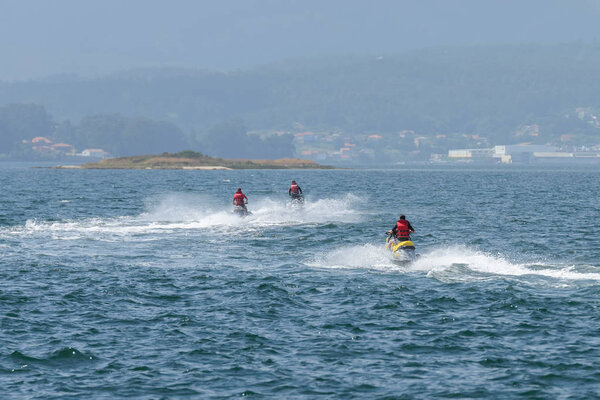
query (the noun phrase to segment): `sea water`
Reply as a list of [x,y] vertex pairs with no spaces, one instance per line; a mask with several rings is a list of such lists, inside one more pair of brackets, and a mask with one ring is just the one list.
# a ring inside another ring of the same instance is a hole
[[[228,398],[499,398],[600,398],[600,170],[527,169],[523,168],[458,169],[175,171],[61,170],[6,163],[0,167],[0,393],[1,399]],[[385,235],[402,212],[416,229],[413,239],[421,258],[411,265],[395,265],[384,247]],[[251,215],[243,219],[232,214],[231,198],[238,186],[248,195]],[[287,189],[294,178],[305,192],[306,204],[301,210],[288,207]]]

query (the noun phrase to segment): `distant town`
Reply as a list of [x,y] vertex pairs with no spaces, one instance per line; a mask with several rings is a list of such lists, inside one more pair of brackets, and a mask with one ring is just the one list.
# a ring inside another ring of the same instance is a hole
[[[297,121],[290,130],[272,130],[250,131],[243,126],[235,124],[225,124],[214,130],[202,141],[188,140],[182,132],[172,125],[146,120],[141,123],[118,116],[93,117],[81,131],[72,130],[77,134],[63,134],[52,124],[44,130],[38,129],[34,118],[22,119],[21,123],[30,135],[45,131],[46,135],[27,138],[18,124],[9,131],[14,132],[17,145],[13,149],[21,159],[65,161],[76,163],[94,161],[126,155],[143,155],[188,150],[199,151],[208,156],[243,159],[260,159],[297,158],[334,166],[371,166],[433,163],[481,164],[600,164],[600,141],[597,133],[582,135],[567,133],[549,136],[539,124],[523,125],[501,137],[492,135],[459,133],[419,133],[414,130],[351,133],[341,130],[312,130]],[[600,134],[600,120],[595,110],[581,107],[564,116],[565,120],[573,120]],[[3,110],[12,110],[14,115],[23,115],[25,110],[37,114],[43,122],[51,120],[40,106],[12,106]],[[234,151],[227,157],[227,151]]]
[[109,158],[111,154],[101,149],[96,149],[92,148],[88,149],[84,149],[78,153],[73,145],[65,143],[55,143],[49,138],[38,136],[30,140],[24,139],[22,142],[24,146],[30,146],[32,151],[40,155],[50,155],[68,157],[77,157],[99,159]]
[[[402,164],[407,162],[452,163],[502,164],[584,163],[600,163],[600,145],[591,146],[569,145],[569,135],[563,135],[562,139],[563,143],[559,146],[535,144],[529,142],[507,145],[498,145],[482,147],[449,149],[445,152],[435,152],[446,144],[449,135],[440,134],[433,137],[420,136],[411,131],[402,131],[395,135],[374,134],[368,135],[358,135],[351,138],[338,133],[326,133],[306,132],[296,133],[294,141],[299,157],[332,164],[368,164],[377,162]],[[475,135],[461,135],[480,144],[487,144],[486,138]],[[389,143],[391,137],[404,144],[401,146],[395,147]]]
[[233,73],[157,68],[127,71],[100,77],[70,77],[22,82],[0,82],[0,160],[13,161],[84,162],[116,157],[194,151],[212,157],[232,159],[266,159],[297,158],[311,160],[321,164],[344,167],[409,165],[416,164],[600,164],[600,106],[598,99],[600,80],[594,78],[600,70],[600,46],[574,43],[549,46],[443,47],[377,58],[371,56],[312,59],[300,64],[294,61]]
[[[600,164],[600,145],[592,146],[568,146],[569,136],[562,137],[564,144],[560,146],[533,144],[527,142],[516,144],[474,148],[449,149],[447,153],[435,152],[426,153],[426,151],[444,144],[447,135],[437,135],[433,138],[419,135],[412,131],[402,131],[396,134],[377,134],[348,136],[338,132],[317,132],[306,131],[295,133],[293,143],[297,157],[321,163],[328,163],[334,165],[362,165],[377,164],[378,159],[387,164],[403,164],[407,162],[498,164],[518,164],[593,163]],[[49,138],[39,136],[21,142],[41,157],[50,155],[60,158],[87,160],[97,160],[115,157],[101,148],[89,148],[78,151],[73,145],[61,142],[55,143]],[[485,138],[472,134],[469,139],[485,144]],[[398,146],[393,146],[394,139],[402,143]]]
[[492,148],[478,149],[459,149],[449,150],[447,157],[440,157],[431,161],[448,161],[463,162],[494,163],[511,164],[515,163],[524,164],[565,163],[596,163],[600,164],[600,150],[598,146],[591,148],[583,147],[569,151],[562,151],[556,147],[545,145],[534,145],[526,144],[508,145],[497,145]]

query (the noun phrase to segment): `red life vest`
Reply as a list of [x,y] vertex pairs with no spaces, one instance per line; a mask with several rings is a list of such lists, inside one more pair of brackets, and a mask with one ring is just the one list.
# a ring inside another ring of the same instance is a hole
[[299,186],[297,184],[293,184],[290,186],[290,190],[291,194],[298,194],[299,192]]
[[236,192],[233,197],[233,202],[234,200],[235,205],[244,205],[244,198],[246,197],[243,193],[239,192]]
[[406,220],[399,220],[397,221],[396,230],[396,236],[399,237],[403,238],[407,238],[410,236],[409,225],[408,221]]

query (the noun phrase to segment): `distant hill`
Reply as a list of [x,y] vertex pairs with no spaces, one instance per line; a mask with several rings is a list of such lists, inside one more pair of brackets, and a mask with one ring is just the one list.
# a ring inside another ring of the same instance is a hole
[[514,142],[513,134],[523,126],[534,124],[540,125],[539,141],[554,141],[564,133],[598,137],[598,130],[587,122],[573,117],[577,108],[600,110],[600,44],[571,43],[559,45],[448,47],[433,48],[388,56],[364,56],[293,60],[250,70],[227,73],[176,69],[134,70],[95,79],[64,77],[28,82],[0,83],[0,106],[13,103],[42,104],[54,118],[60,121],[66,119],[76,123],[91,115],[118,114],[130,118],[146,118],[171,124],[193,139],[208,136],[212,127],[238,119],[250,130],[292,129],[295,125],[315,130],[338,129],[349,135],[371,131],[388,132],[412,130],[422,135],[461,133],[484,135],[493,143]]

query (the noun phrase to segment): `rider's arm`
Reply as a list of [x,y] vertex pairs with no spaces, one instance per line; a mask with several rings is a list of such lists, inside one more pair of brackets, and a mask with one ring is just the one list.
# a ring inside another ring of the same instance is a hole
[[408,227],[410,231],[411,232],[415,232],[415,231],[411,224],[410,223],[409,221],[408,223]]
[[298,185],[299,193],[302,194],[302,190]]

